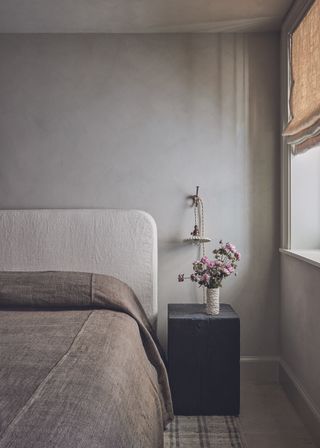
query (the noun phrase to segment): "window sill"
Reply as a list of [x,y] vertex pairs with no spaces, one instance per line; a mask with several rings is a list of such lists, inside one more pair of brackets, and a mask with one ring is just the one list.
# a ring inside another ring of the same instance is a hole
[[320,250],[297,250],[279,249],[280,253],[286,255],[290,256],[320,268]]

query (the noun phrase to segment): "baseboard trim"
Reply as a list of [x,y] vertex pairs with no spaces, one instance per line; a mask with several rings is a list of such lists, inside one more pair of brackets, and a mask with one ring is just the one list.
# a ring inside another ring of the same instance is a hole
[[314,403],[312,399],[306,392],[297,378],[285,361],[279,357],[275,356],[266,356],[262,357],[256,356],[241,356],[240,361],[241,381],[254,381],[258,383],[280,383],[289,399],[305,424],[314,440],[315,444],[320,447],[320,409]]
[[320,447],[320,410],[313,402],[310,396],[306,392],[299,381],[285,361],[281,359],[279,363],[279,381],[296,410],[305,424],[308,428],[313,438],[316,445]]
[[241,356],[240,363],[241,381],[252,381],[268,383],[279,383],[279,357],[273,356]]

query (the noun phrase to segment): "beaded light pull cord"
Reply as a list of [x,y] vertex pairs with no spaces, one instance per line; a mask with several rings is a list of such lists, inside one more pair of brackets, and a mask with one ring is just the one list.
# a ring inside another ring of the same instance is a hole
[[[192,205],[194,209],[194,218],[195,222],[193,231],[191,233],[191,237],[184,240],[190,242],[191,242],[199,246],[200,255],[205,256],[205,243],[210,242],[212,239],[205,237],[205,233],[204,207],[202,198],[199,195],[199,185],[196,188],[196,194],[189,197],[193,201]],[[206,303],[205,287],[203,287],[203,303]]]
[[[205,242],[203,237],[205,233],[204,216],[203,203],[202,199],[198,196],[194,207],[195,223],[195,229],[197,228],[199,229],[198,234],[199,238],[199,242],[198,243],[200,247],[202,252],[202,256],[205,256]],[[205,240],[207,240],[206,237]]]

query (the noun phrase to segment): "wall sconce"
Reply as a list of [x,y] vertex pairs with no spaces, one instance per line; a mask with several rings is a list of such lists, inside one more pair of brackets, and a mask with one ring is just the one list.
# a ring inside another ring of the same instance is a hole
[[192,205],[191,205],[194,209],[194,227],[188,238],[184,239],[185,242],[191,242],[198,245],[203,245],[203,244],[211,241],[211,239],[205,236],[204,212],[203,201],[199,195],[199,185],[196,188],[196,194],[187,198],[192,200]]

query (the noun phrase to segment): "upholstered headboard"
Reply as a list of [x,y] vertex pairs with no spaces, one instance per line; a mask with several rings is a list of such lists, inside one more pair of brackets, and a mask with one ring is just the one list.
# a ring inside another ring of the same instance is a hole
[[157,234],[156,225],[152,217],[145,212],[134,210],[95,209],[52,209],[48,210],[0,210],[0,270],[31,271],[49,270],[90,272],[113,275],[131,286],[140,300],[149,318],[155,325],[157,313]]

